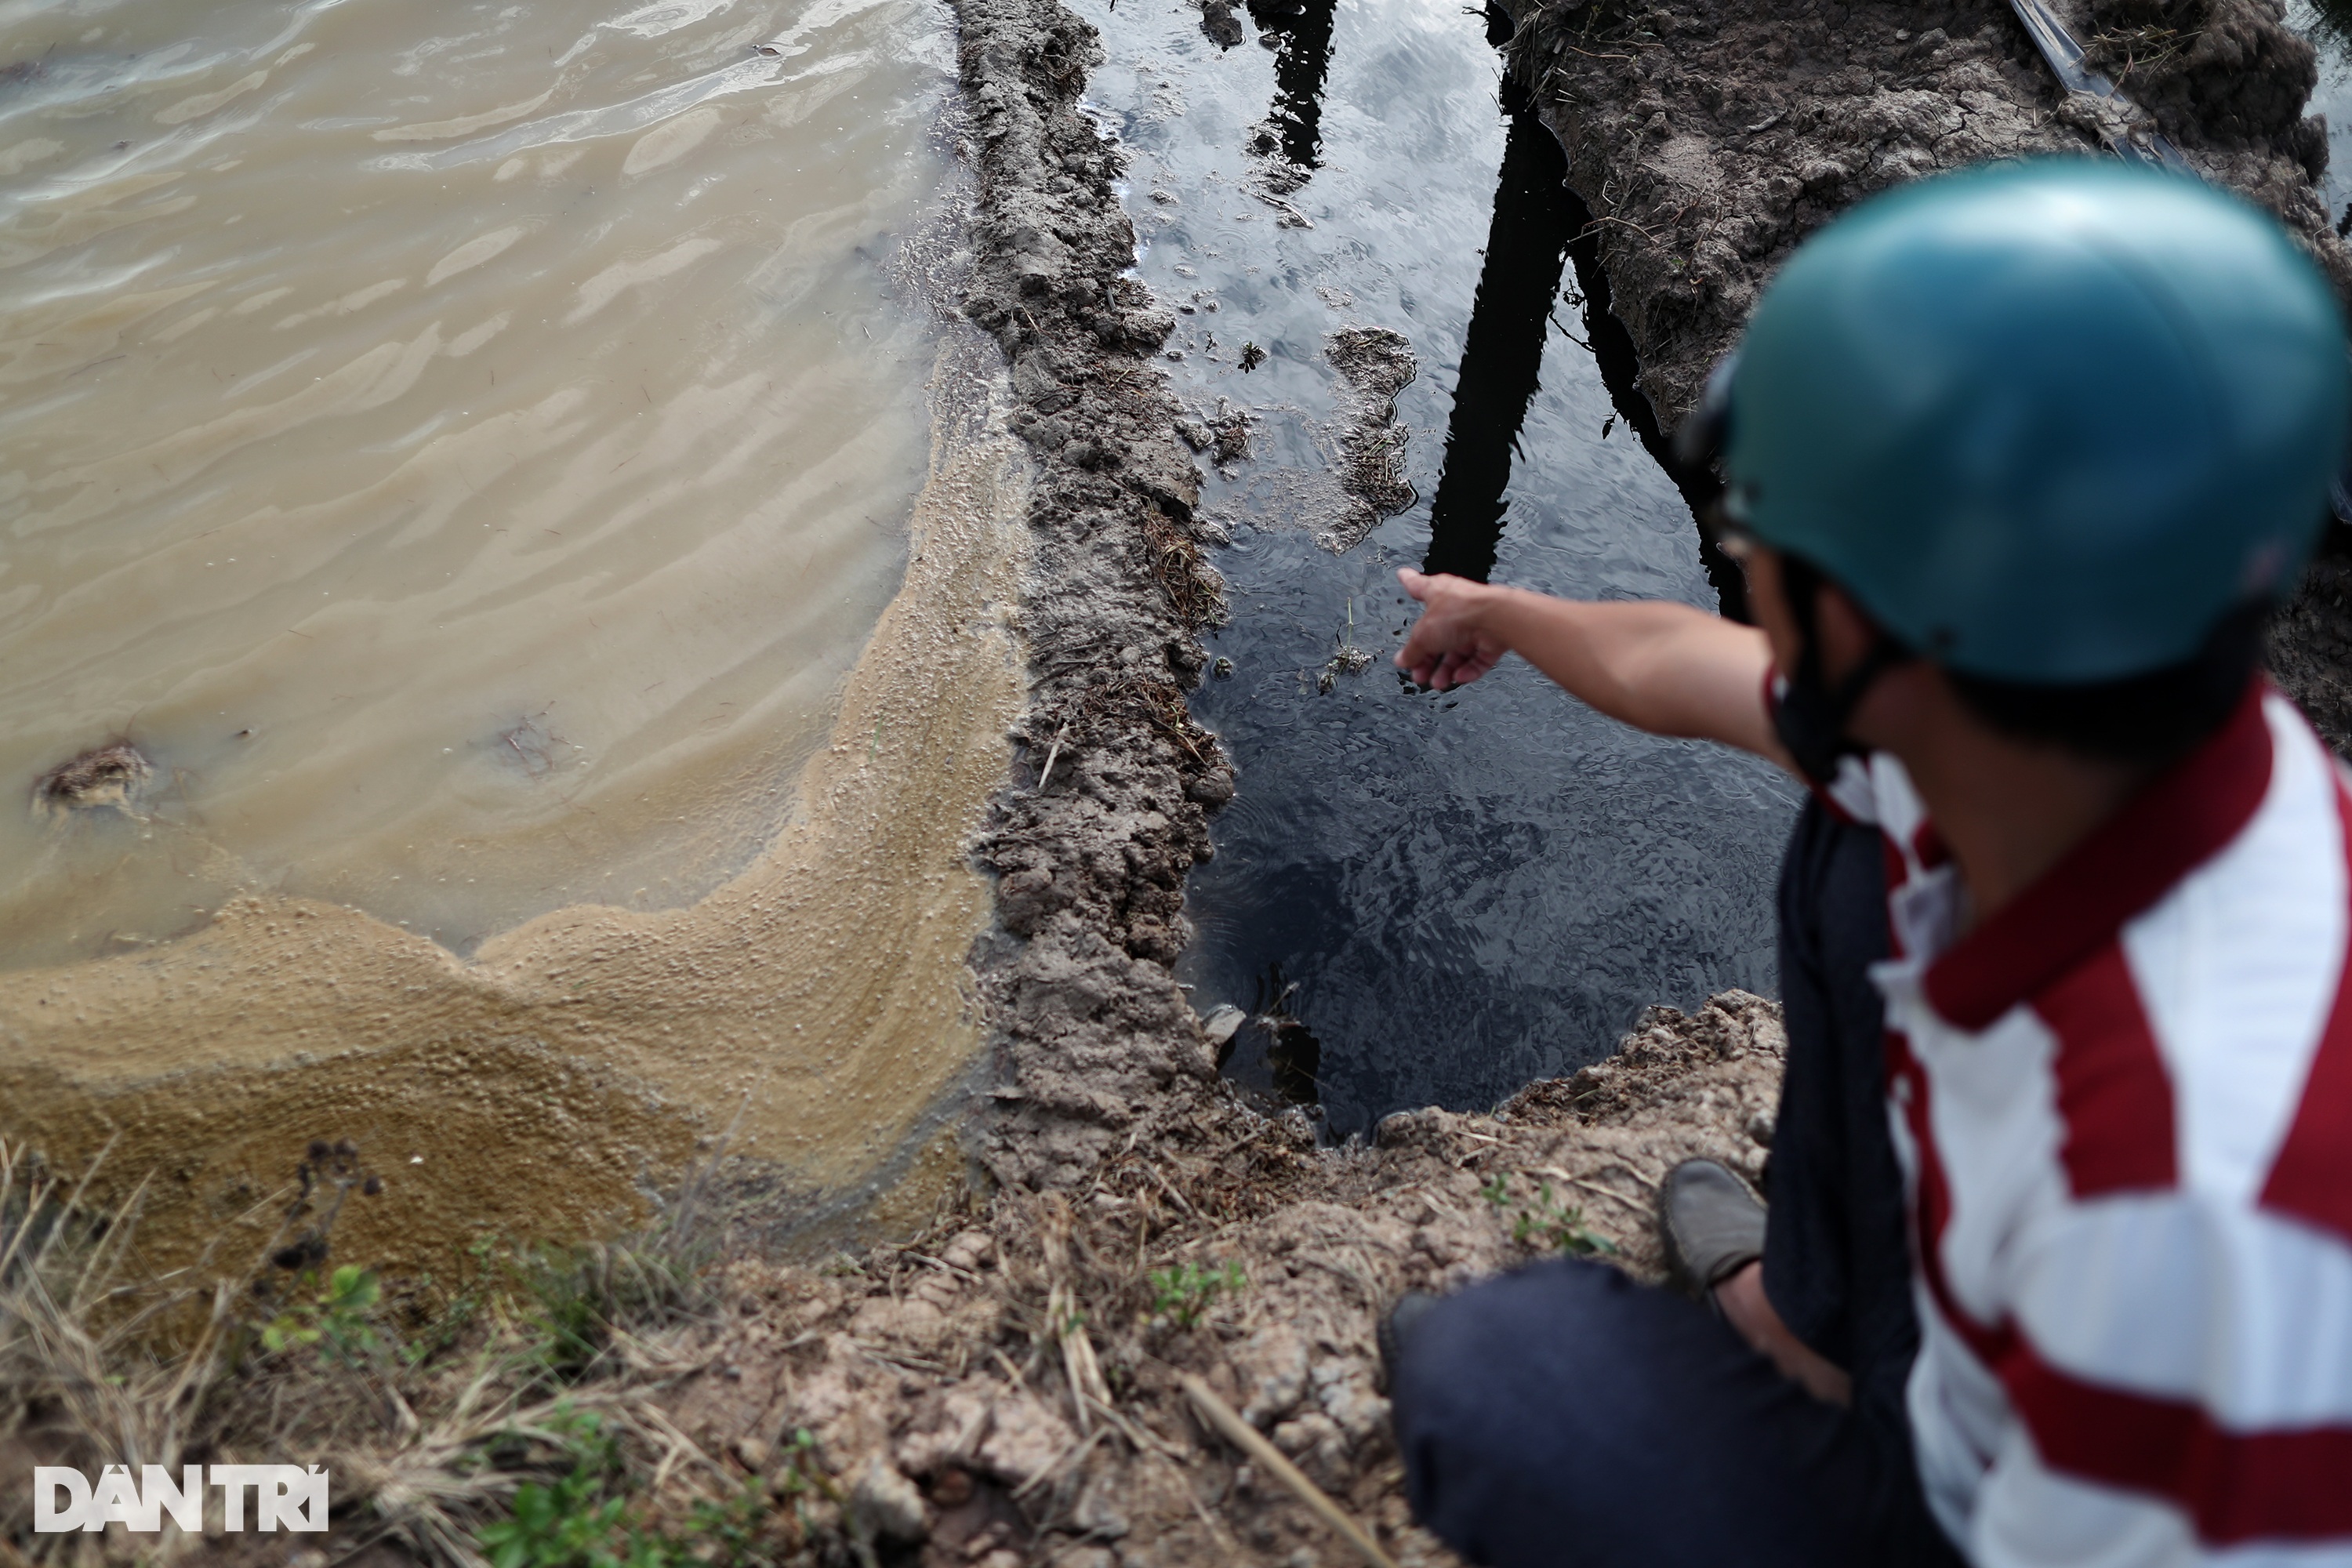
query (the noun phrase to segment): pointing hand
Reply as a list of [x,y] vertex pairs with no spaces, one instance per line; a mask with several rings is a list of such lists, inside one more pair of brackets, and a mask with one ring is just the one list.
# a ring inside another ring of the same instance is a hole
[[1411,569],[1401,569],[1397,574],[1404,590],[1425,607],[1394,661],[1418,686],[1441,690],[1468,683],[1491,670],[1509,649],[1507,643],[1483,624],[1484,613],[1496,592],[1487,585],[1448,574],[1425,575]]

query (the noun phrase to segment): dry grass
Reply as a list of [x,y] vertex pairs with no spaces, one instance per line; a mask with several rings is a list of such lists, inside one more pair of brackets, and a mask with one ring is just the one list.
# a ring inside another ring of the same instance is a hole
[[[1046,738],[1050,763],[1139,726],[1150,729],[1168,742],[1182,763],[1200,769],[1214,769],[1223,758],[1215,736],[1193,721],[1182,691],[1171,681],[1124,668],[1082,686],[1074,684],[1060,696],[1044,705],[1031,722],[1031,734]],[[1050,765],[1040,776],[1050,776]]]
[[[172,1562],[207,1547],[168,1521],[162,1535],[31,1533],[30,1468],[44,1463],[80,1468],[241,1462],[324,1463],[333,1475],[334,1527],[325,1543],[335,1561],[378,1543],[446,1568],[487,1568],[477,1538],[529,1485],[544,1484],[580,1465],[583,1421],[618,1469],[659,1500],[632,1515],[633,1527],[725,1500],[735,1479],[662,1415],[662,1394],[702,1363],[678,1360],[661,1341],[709,1311],[688,1223],[673,1223],[628,1243],[483,1255],[465,1294],[433,1304],[380,1302],[372,1277],[352,1268],[328,1272],[334,1220],[349,1199],[373,1195],[374,1184],[351,1144],[314,1144],[289,1184],[222,1228],[222,1237],[266,1237],[258,1247],[159,1274],[145,1267],[135,1240],[142,1186],[110,1207],[89,1206],[104,1160],[72,1178],[51,1170],[20,1145],[0,1142],[0,1563]],[[207,1493],[208,1523],[217,1528],[218,1495]]]
[[[196,1444],[204,1410],[224,1369],[237,1292],[201,1265],[156,1276],[142,1271],[136,1246],[137,1218],[144,1184],[110,1209],[92,1209],[78,1200],[103,1171],[104,1154],[77,1181],[50,1170],[19,1145],[0,1140],[0,1439],[26,1461],[73,1464],[92,1471],[104,1463],[175,1467],[188,1460]],[[0,1523],[16,1535],[27,1522],[14,1516],[30,1489],[13,1489],[0,1502]],[[63,1538],[30,1538],[36,1560]]]
[[1149,556],[1149,570],[1184,626],[1191,630],[1223,623],[1228,615],[1221,581],[1206,562],[1198,542],[1182,527],[1152,504],[1142,506],[1140,521]]
[[2084,41],[2084,52],[2092,62],[2112,71],[2118,86],[2128,84],[2136,74],[2156,71],[2195,44],[2202,34],[2159,24],[2109,28],[2095,34]]

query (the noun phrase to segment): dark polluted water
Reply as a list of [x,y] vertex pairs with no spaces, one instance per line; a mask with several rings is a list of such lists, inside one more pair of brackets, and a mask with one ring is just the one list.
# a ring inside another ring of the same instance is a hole
[[[1410,617],[1394,569],[1427,565],[1561,594],[1717,604],[1687,502],[1609,390],[1633,369],[1593,292],[1606,286],[1573,238],[1585,225],[1548,132],[1505,100],[1488,21],[1454,0],[1268,1],[1234,11],[1240,42],[1223,48],[1181,0],[1080,0],[1108,49],[1091,100],[1130,154],[1128,201],[1143,240],[1140,274],[1181,314],[1168,370],[1205,425],[1244,408],[1253,416],[1252,457],[1213,474],[1202,504],[1234,536],[1215,555],[1234,611],[1210,651],[1232,665],[1192,700],[1240,766],[1241,793],[1214,826],[1217,858],[1192,873],[1187,906],[1199,935],[1179,968],[1202,1014],[1230,1003],[1252,1015],[1225,1063],[1229,1075],[1261,1091],[1320,1106],[1335,1136],[1410,1105],[1482,1106],[1604,1054],[1645,1004],[1689,1005],[1730,984],[1773,992],[1771,888],[1796,790],[1766,764],[1709,746],[1643,737],[1592,714],[1517,660],[1457,693],[1414,693],[1389,664]],[[1395,402],[1413,502],[1339,554],[1316,542],[1342,502],[1328,481],[1344,388],[1324,353],[1328,334],[1349,328],[1391,328],[1411,340],[1420,372]]]

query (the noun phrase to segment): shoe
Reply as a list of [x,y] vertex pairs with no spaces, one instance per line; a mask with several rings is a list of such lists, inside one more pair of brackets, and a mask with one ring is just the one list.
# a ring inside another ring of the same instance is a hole
[[1424,1292],[1409,1291],[1398,1298],[1381,1317],[1376,1328],[1376,1342],[1382,1372],[1384,1388],[1393,1388],[1396,1367],[1404,1339],[1429,1310],[1437,1305],[1439,1298]]
[[1714,1287],[1763,1253],[1767,1210],[1742,1180],[1718,1162],[1696,1158],[1678,1164],[1666,1176],[1661,1194],[1660,1231],[1670,1273],[1688,1294],[1707,1300]]

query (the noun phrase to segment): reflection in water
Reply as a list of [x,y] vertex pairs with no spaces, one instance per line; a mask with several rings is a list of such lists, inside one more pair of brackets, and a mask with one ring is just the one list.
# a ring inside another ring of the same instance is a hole
[[1570,238],[1577,228],[1564,185],[1565,162],[1555,138],[1523,104],[1512,104],[1486,253],[1465,339],[1444,451],[1444,462],[1432,507],[1432,535],[1422,570],[1487,581],[1504,526],[1513,453],[1539,381],[1539,372]]
[[[1540,387],[1538,374],[1567,260],[1573,258],[1578,283],[1564,298],[1580,310],[1585,336],[1619,416],[1684,495],[1699,524],[1702,562],[1726,616],[1748,620],[1745,577],[1721,549],[1714,507],[1722,488],[1714,472],[1680,464],[1637,380],[1640,367],[1630,334],[1610,310],[1610,291],[1589,209],[1565,182],[1566,162],[1556,140],[1537,118],[1520,84],[1506,78],[1499,93],[1508,124],[1486,246],[1447,433],[1444,464],[1432,506],[1432,539],[1422,570],[1486,581],[1494,567],[1507,512],[1506,496],[1528,407]],[[1508,40],[1509,20],[1490,5],[1486,14],[1490,43]]]
[[[893,307],[876,262],[935,205],[947,165],[930,142],[953,79],[942,18],[918,0],[778,0],[497,8],[458,0],[83,4],[0,12],[0,965],[47,963],[142,947],[187,930],[239,891],[273,890],[356,905],[460,952],[533,914],[583,898],[644,909],[687,904],[740,866],[778,825],[793,773],[830,725],[842,679],[901,577],[908,512],[926,471],[930,338],[920,312]],[[153,764],[133,807],[36,822],[22,805],[49,768],[121,739]]]
[[2337,215],[2338,234],[2352,235],[2352,0],[2287,0],[2286,17],[2290,25],[2307,37],[2316,48],[2318,79],[2306,110],[2323,117],[2328,132],[2329,157],[2322,185],[2331,211]]
[[1258,132],[1252,151],[1270,154],[1276,150],[1301,175],[1322,165],[1321,121],[1323,94],[1330,59],[1336,0],[1248,0],[1249,14],[1262,31],[1261,41],[1276,48],[1276,94],[1265,127]]
[[[1459,693],[1403,690],[1386,663],[1410,616],[1391,574],[1429,552],[1430,510],[1412,507],[1339,556],[1313,542],[1338,379],[1323,347],[1342,328],[1390,328],[1409,337],[1423,372],[1397,398],[1404,479],[1433,503],[1444,452],[1434,438],[1491,373],[1469,362],[1478,243],[1499,220],[1496,186],[1510,127],[1496,110],[1499,70],[1483,28],[1457,0],[1357,0],[1337,10],[1319,122],[1324,164],[1294,200],[1312,226],[1270,220],[1259,173],[1234,181],[1232,159],[1278,90],[1276,60],[1258,49],[1220,50],[1189,10],[1076,0],[1108,49],[1088,93],[1118,125],[1137,190],[1174,197],[1136,203],[1142,277],[1164,296],[1202,305],[1181,318],[1168,372],[1181,396],[1202,410],[1225,398],[1251,412],[1254,459],[1206,476],[1201,505],[1233,531],[1218,559],[1234,616],[1211,639],[1232,669],[1190,700],[1240,765],[1242,790],[1212,826],[1218,854],[1190,875],[1186,909],[1199,933],[1178,967],[1198,1007],[1278,1008],[1302,1092],[1311,1080],[1330,1131],[1344,1135],[1402,1106],[1488,1106],[1535,1077],[1568,1072],[1609,1048],[1644,1004],[1691,1004],[1730,984],[1772,990],[1770,889],[1794,791],[1760,761],[1630,732],[1580,707],[1517,660]],[[1559,310],[1507,474],[1509,529],[1495,548],[1494,580],[1567,595],[1714,604],[1684,499],[1612,403],[1640,395],[1600,372],[1570,311]],[[1273,1041],[1263,1027],[1239,1035],[1228,1069],[1274,1093]],[[1370,653],[1369,668],[1328,679],[1336,645]],[[1267,356],[1244,374],[1235,353],[1247,341]]]
[[2317,25],[2312,31],[2322,34],[2340,50],[2352,39],[2352,0],[2308,0]]
[[1723,616],[1744,623],[1750,621],[1744,570],[1724,551],[1717,507],[1724,487],[1713,468],[1682,464],[1638,380],[1641,366],[1629,331],[1612,311],[1610,283],[1599,255],[1599,235],[1589,210],[1573,190],[1560,186],[1575,237],[1568,249],[1578,283],[1568,301],[1578,308],[1594,361],[1618,414],[1633,429],[1643,448],[1680,491],[1696,521],[1701,563]]

